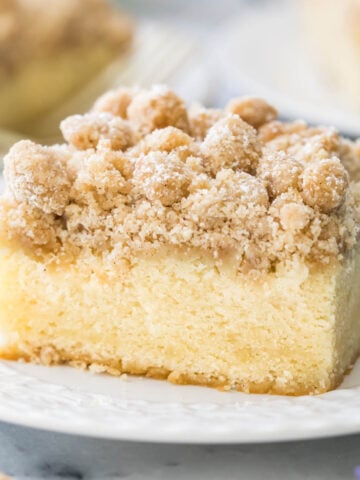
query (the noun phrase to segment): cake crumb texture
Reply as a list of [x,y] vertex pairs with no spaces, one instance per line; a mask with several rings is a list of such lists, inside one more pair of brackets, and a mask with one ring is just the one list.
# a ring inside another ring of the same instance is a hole
[[354,254],[341,265],[331,265],[312,271],[303,263],[278,266],[275,271],[259,278],[236,272],[231,262],[220,269],[215,267],[213,258],[194,252],[159,251],[154,255],[139,255],[129,269],[125,264],[116,277],[108,275],[102,259],[95,256],[91,260],[79,257],[76,263],[47,265],[2,240],[0,244],[1,264],[0,275],[0,327],[5,342],[0,348],[1,358],[21,359],[46,365],[67,364],[96,373],[106,373],[117,376],[127,373],[168,380],[174,383],[207,385],[226,390],[232,389],[246,392],[296,395],[320,393],[336,387],[349,367],[355,360],[359,350],[360,328],[358,317],[360,299],[354,287],[360,283],[360,256]]
[[277,111],[260,98],[246,97],[231,100],[223,109],[210,109],[197,105],[187,108],[180,97],[163,85],[147,90],[123,87],[107,93],[97,101],[90,112],[65,119],[60,126],[67,143],[46,147],[25,140],[15,144],[5,158],[6,193],[0,201],[3,235],[31,249],[34,254],[48,259],[63,257],[70,259],[88,253],[100,255],[106,261],[122,264],[133,259],[139,252],[154,252],[163,247],[194,248],[207,253],[219,261],[230,252],[239,272],[269,272],[277,263],[297,259],[322,265],[343,259],[356,243],[359,229],[359,144],[340,137],[334,129],[308,126],[303,122],[282,123],[276,120]]

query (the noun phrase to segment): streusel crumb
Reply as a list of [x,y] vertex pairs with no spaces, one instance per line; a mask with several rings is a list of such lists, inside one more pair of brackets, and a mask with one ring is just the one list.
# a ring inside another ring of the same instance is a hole
[[253,172],[256,168],[259,160],[261,147],[257,139],[256,131],[249,124],[245,122],[237,115],[228,115],[215,123],[209,130],[201,146],[201,151],[208,165],[210,171],[214,174],[223,168],[232,168],[249,172]]
[[189,118],[190,129],[190,133],[196,140],[200,141],[204,139],[208,131],[220,118],[224,116],[224,112],[219,109],[211,109],[203,107],[200,105],[193,105],[189,110],[188,114]]
[[20,202],[28,204],[41,210],[45,213],[53,213],[61,215],[69,201],[69,195],[71,186],[66,166],[66,155],[63,155],[55,149],[40,146],[29,141],[20,141],[12,147],[8,155],[5,165],[4,174],[7,185],[14,198]]
[[144,137],[144,139],[135,147],[138,153],[142,153],[147,154],[152,151],[163,151],[169,153],[176,150],[181,157],[185,160],[191,153],[195,153],[196,145],[194,139],[189,135],[180,129],[173,127],[167,127],[155,130],[151,133]]
[[247,96],[230,100],[225,109],[226,112],[239,115],[243,120],[251,125],[255,128],[258,128],[267,123],[276,119],[278,114],[277,110],[262,99],[255,97]]
[[115,90],[111,90],[102,95],[95,103],[93,109],[94,112],[105,112],[113,114],[111,115],[119,116],[127,120],[127,109],[131,102],[135,94],[139,92],[139,89],[131,88],[120,87]]
[[66,141],[77,149],[84,150],[91,148],[95,148],[98,144],[100,140],[110,140],[110,147],[114,150],[124,150],[133,145],[134,141],[132,129],[128,123],[118,116],[113,115],[109,113],[88,113],[84,115],[73,115],[61,122],[60,128]]
[[134,129],[140,134],[146,134],[151,132],[156,129],[171,126],[176,127],[187,132],[189,128],[187,111],[184,103],[174,92],[163,86],[154,86],[151,90],[139,92],[133,99],[127,109],[127,115],[130,122]]
[[170,206],[179,201],[184,197],[187,196],[188,190],[191,180],[190,172],[186,165],[175,152],[168,153],[166,152],[151,152],[146,155],[141,156],[136,163],[133,178],[134,191],[138,192],[152,202],[160,201],[163,205]]
[[120,88],[101,97],[88,114],[72,116],[63,121],[61,127],[67,144],[45,147],[26,141],[17,143],[5,157],[5,174],[7,189],[0,203],[3,233],[32,249],[36,255],[65,255],[70,258],[82,252],[97,253],[124,271],[137,253],[156,250],[164,246],[195,248],[211,254],[220,261],[222,253],[232,254],[239,271],[267,271],[279,262],[295,259],[316,263],[328,263],[335,259],[341,260],[356,243],[359,231],[360,179],[360,149],[358,144],[341,138],[334,129],[308,127],[305,122],[283,123],[275,120],[277,111],[261,99],[249,97],[232,100],[223,111],[196,106],[187,111],[184,102],[173,92],[162,85],[148,90]]
[[301,163],[287,155],[284,151],[271,150],[264,148],[263,152],[257,172],[258,176],[263,179],[268,189],[270,196],[273,198],[287,191],[291,188],[298,189],[300,180],[303,171],[303,167]]
[[348,183],[348,176],[346,170],[337,157],[327,159],[321,159],[320,161],[307,165],[303,173],[302,180],[302,195],[305,202],[312,207],[317,207],[321,210],[328,212],[339,206],[343,202]]

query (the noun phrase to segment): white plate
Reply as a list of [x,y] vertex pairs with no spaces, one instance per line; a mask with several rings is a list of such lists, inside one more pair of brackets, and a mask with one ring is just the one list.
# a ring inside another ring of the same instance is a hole
[[230,21],[220,32],[217,39],[217,68],[226,87],[228,97],[246,93],[262,96],[275,105],[284,117],[293,118],[302,118],[313,124],[333,125],[347,135],[360,136],[360,113],[353,110],[342,99],[334,86],[329,83],[327,78],[314,62],[306,45],[300,26],[300,20],[295,7],[296,3],[288,0],[265,2],[256,2],[256,6],[242,9],[241,16]]
[[164,442],[195,443],[233,443],[266,442],[324,437],[350,433],[360,432],[360,362],[338,390],[318,396],[288,397],[264,395],[251,395],[234,392],[224,392],[202,387],[172,385],[166,382],[132,377],[125,379],[103,375],[96,375],[67,367],[42,367],[17,363],[1,362],[0,367],[0,420],[47,430],[113,439]]

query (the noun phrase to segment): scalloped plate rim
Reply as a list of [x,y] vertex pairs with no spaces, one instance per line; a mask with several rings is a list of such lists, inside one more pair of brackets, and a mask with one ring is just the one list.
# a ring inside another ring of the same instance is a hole
[[[21,366],[22,372],[17,371],[14,364],[0,362],[0,420],[27,427],[61,433],[117,440],[168,443],[226,444],[243,443],[262,443],[321,438],[360,432],[360,386],[348,387],[317,396],[290,397],[239,394],[231,403],[207,402],[163,402],[128,399],[107,394],[78,391],[73,388],[56,382],[40,380],[32,375],[26,375],[27,366]],[[168,388],[163,381],[145,380],[138,388],[146,395],[146,389]],[[189,387],[192,396],[201,392],[203,397],[208,390],[201,387]],[[64,380],[72,369],[62,366],[56,376],[63,375]],[[87,377],[96,383],[98,378],[87,372],[82,372],[85,384]],[[136,382],[130,378],[127,388],[131,391]],[[46,374],[53,375],[53,370],[47,369]]]

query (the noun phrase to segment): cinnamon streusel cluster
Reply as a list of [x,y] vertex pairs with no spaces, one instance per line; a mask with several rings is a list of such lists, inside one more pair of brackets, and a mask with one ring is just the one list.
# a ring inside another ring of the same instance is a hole
[[269,270],[278,262],[296,258],[311,262],[329,263],[333,259],[340,259],[355,245],[359,229],[359,174],[360,146],[342,138],[333,129],[308,127],[304,122],[282,123],[276,120],[277,111],[261,99],[250,97],[234,99],[222,110],[193,106],[189,110],[176,94],[164,86],[156,86],[149,90],[119,88],[106,94],[97,101],[90,112],[65,119],[60,126],[67,144],[45,147],[26,140],[15,144],[5,159],[6,194],[1,198],[2,227],[8,237],[17,239],[38,254],[75,255],[84,251],[100,254],[114,262],[131,259],[134,254],[167,246],[196,248],[211,253],[216,259],[227,253],[233,254],[240,271]]

